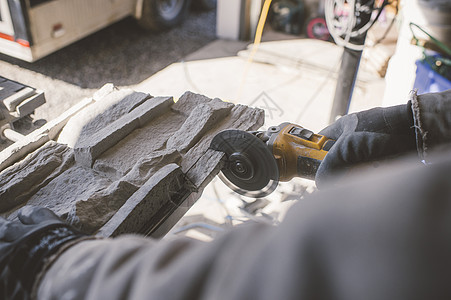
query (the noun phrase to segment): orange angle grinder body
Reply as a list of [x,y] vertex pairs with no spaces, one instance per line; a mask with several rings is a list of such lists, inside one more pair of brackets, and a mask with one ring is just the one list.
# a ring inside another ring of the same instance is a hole
[[297,125],[289,123],[283,123],[277,126],[270,127],[265,133],[269,137],[267,144],[275,159],[278,167],[280,181],[288,181],[295,177],[300,177],[310,179],[314,179],[319,166],[321,162],[335,142],[322,135],[316,134],[309,130]]
[[231,129],[220,132],[212,140],[210,148],[225,153],[225,163],[219,176],[231,189],[240,194],[256,198],[264,197],[272,192],[277,186],[278,181],[288,181],[295,177],[314,179],[319,166],[335,141],[292,123],[283,123],[277,126],[272,126],[268,130],[249,132]]

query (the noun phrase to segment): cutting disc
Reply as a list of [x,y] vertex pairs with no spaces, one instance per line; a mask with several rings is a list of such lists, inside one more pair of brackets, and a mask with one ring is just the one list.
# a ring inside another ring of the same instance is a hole
[[225,130],[216,135],[211,142],[210,148],[219,151],[224,152],[226,156],[226,162],[219,176],[224,183],[236,192],[242,195],[255,198],[261,198],[266,196],[273,192],[277,186],[279,177],[278,167],[274,158],[264,142],[252,134],[245,131],[237,130]]

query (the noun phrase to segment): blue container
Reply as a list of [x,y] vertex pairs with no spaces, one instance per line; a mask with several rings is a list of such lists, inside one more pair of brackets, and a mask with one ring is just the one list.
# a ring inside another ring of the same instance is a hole
[[435,92],[439,92],[451,89],[451,81],[434,71],[426,62],[418,60],[416,63],[417,66],[415,82],[414,83],[414,88],[418,90],[418,94],[428,93]]

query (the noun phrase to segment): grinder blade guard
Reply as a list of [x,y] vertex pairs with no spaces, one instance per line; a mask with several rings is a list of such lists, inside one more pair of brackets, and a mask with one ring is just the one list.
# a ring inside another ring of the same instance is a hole
[[219,132],[213,139],[210,145],[211,149],[225,153],[226,159],[225,164],[218,176],[226,185],[234,191],[244,196],[256,198],[261,198],[266,196],[273,192],[278,185],[279,173],[275,159],[264,142],[254,135],[248,132],[239,130],[232,129]]

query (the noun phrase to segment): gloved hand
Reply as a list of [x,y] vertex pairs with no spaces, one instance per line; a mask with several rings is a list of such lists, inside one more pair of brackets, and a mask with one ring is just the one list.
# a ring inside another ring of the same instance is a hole
[[384,108],[376,108],[352,114],[346,115],[342,117],[334,123],[322,130],[319,134],[323,135],[336,141],[320,165],[315,178],[316,183],[319,188],[323,187],[329,180],[334,179],[358,164],[372,162],[392,158],[408,152],[416,150],[415,132],[410,100],[408,104]]
[[10,221],[0,217],[0,299],[30,299],[33,286],[37,276],[42,269],[46,260],[65,244],[76,239],[83,237],[84,235],[71,226],[65,223],[50,210],[42,207],[25,206],[18,212],[18,220]]

